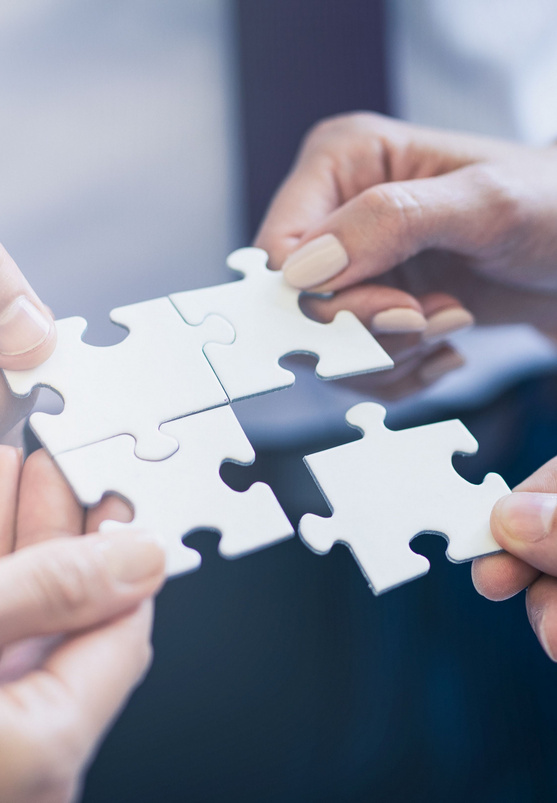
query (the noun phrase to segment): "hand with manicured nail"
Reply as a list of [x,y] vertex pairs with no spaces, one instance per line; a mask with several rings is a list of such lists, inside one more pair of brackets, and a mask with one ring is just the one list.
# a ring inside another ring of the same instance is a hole
[[150,662],[151,599],[164,581],[164,554],[154,537],[144,532],[101,534],[93,533],[102,518],[126,518],[127,509],[120,500],[108,499],[86,517],[53,463],[42,450],[33,454],[22,467],[19,451],[0,445],[0,676],[0,800],[12,803],[64,802],[74,800],[80,789],[83,773],[107,728],[143,676]]
[[[373,114],[360,113],[333,118],[318,125],[307,136],[293,169],[275,196],[255,242],[270,253],[270,266],[283,269],[286,280],[298,288],[322,292],[335,291],[336,305],[353,310],[374,332],[423,332],[435,338],[473,323],[476,302],[482,305],[481,293],[466,291],[463,268],[471,279],[474,273],[498,287],[507,282],[537,291],[556,289],[557,147],[531,148],[500,140],[423,128]],[[421,254],[446,267],[449,254],[454,268],[445,270],[438,285],[422,281],[421,269],[416,265],[400,274],[395,268]],[[425,308],[431,291],[442,291],[453,295],[445,307],[427,315]],[[418,282],[406,281],[419,273]],[[471,311],[462,307],[463,296]],[[328,300],[315,302],[325,308]]]
[[56,341],[56,331],[51,312],[40,300],[34,292],[7,251],[0,244],[0,368],[17,370],[35,367],[46,359],[53,351]]
[[[455,348],[441,338],[441,342],[433,336],[426,338],[420,333],[408,333],[387,332],[375,336],[393,360],[395,366],[390,370],[362,374],[337,380],[338,384],[381,401],[394,401],[412,395],[437,382],[449,373],[463,367],[465,361]],[[341,294],[337,294],[333,298],[325,300],[312,295],[302,296],[300,304],[305,314],[314,319],[327,322],[332,321],[337,312],[343,308]],[[431,294],[430,298],[423,300],[424,310],[430,311],[434,319],[436,305],[444,305],[448,297],[442,294]]]
[[394,366],[392,370],[358,375],[337,380],[342,385],[365,396],[386,402],[396,401],[413,395],[436,383],[448,374],[463,367],[466,361],[450,344],[444,343],[424,347],[397,355],[394,347],[390,350],[387,339],[383,337],[382,342],[387,351],[393,356]]
[[496,601],[508,599],[527,587],[526,604],[529,620],[543,648],[553,661],[557,661],[557,458],[554,458],[514,489],[513,494],[505,497],[496,504],[491,516],[491,526],[494,537],[507,552],[475,560],[472,569],[473,581],[478,592],[489,599]]

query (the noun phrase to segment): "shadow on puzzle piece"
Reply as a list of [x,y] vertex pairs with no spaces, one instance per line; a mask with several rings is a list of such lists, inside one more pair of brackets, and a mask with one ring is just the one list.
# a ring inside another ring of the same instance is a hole
[[207,341],[204,349],[208,359],[232,401],[287,387],[294,383],[294,374],[278,365],[281,358],[294,353],[309,353],[319,357],[316,372],[321,379],[332,379],[392,367],[392,360],[358,319],[349,311],[340,311],[331,323],[319,323],[307,317],[299,307],[300,292],[286,284],[281,271],[267,269],[267,252],[256,248],[243,248],[232,253],[227,260],[228,267],[244,276],[241,281],[169,295],[172,303],[188,323],[199,324],[210,313],[220,315],[231,323],[235,332],[235,340],[231,347]]
[[179,449],[168,459],[156,462],[139,460],[134,456],[134,440],[127,434],[55,456],[56,462],[83,505],[96,505],[106,493],[116,493],[130,503],[134,512],[133,522],[125,523],[105,521],[101,526],[102,531],[122,528],[145,529],[159,533],[164,538],[167,552],[167,575],[174,575],[195,570],[201,565],[201,557],[198,552],[182,543],[182,537],[196,530],[216,530],[222,534],[219,545],[220,554],[228,558],[238,557],[274,544],[293,536],[293,528],[268,485],[257,481],[245,492],[236,492],[225,484],[219,473],[222,463],[228,460],[243,465],[250,465],[255,460],[255,453],[230,406],[217,408],[163,424],[160,431],[178,441]]
[[23,435],[21,430],[24,420],[30,414],[37,399],[38,391],[35,392],[24,398],[20,398],[15,396],[11,393],[5,377],[0,370],[0,444],[9,444],[17,446],[21,445]]
[[129,335],[117,345],[99,347],[90,345],[81,340],[88,324],[78,316],[57,321],[58,344],[53,354],[42,365],[28,371],[5,371],[8,383],[16,395],[25,396],[38,386],[47,386],[63,396],[64,410],[58,415],[35,413],[29,419],[33,430],[52,456],[124,433],[135,437],[137,457],[149,460],[158,460],[170,456],[179,447],[175,437],[158,430],[162,422],[228,403],[228,397],[203,353],[203,345],[210,338],[224,344],[233,342],[234,331],[228,322],[218,316],[210,315],[197,327],[186,324],[168,298],[164,297],[114,309],[109,317],[113,322],[128,329]]
[[511,491],[500,476],[490,472],[479,486],[469,483],[456,472],[451,461],[454,453],[473,454],[478,450],[477,441],[460,421],[452,420],[399,431],[388,430],[384,425],[385,409],[376,403],[361,403],[351,408],[346,415],[347,423],[363,432],[363,437],[359,440],[307,456],[304,461],[332,510],[332,517],[324,518],[310,513],[302,517],[299,530],[303,541],[316,553],[327,554],[335,543],[342,543],[349,547],[374,593],[379,594],[426,574],[429,568],[428,559],[412,551],[410,541],[420,533],[431,532],[445,536],[448,542],[447,557],[457,563],[501,551],[490,531],[490,514],[495,501]]

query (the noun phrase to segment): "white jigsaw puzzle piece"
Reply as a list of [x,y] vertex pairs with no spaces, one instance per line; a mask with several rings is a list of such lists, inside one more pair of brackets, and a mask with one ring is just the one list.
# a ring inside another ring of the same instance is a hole
[[398,431],[389,430],[384,424],[386,410],[376,403],[361,403],[350,409],[346,416],[348,423],[362,431],[364,436],[359,440],[307,456],[305,462],[332,510],[332,516],[328,518],[307,514],[301,519],[299,532],[303,540],[314,552],[326,554],[336,542],[348,546],[374,592],[378,594],[424,575],[429,570],[429,562],[424,556],[414,553],[408,544],[421,532],[432,532],[444,535],[449,543],[446,555],[455,563],[501,551],[491,533],[489,524],[491,510],[496,501],[511,490],[499,475],[488,474],[481,485],[470,484],[456,472],[451,462],[453,453],[471,454],[477,451],[477,441],[460,421],[454,420]]
[[188,323],[197,324],[209,313],[218,314],[230,321],[235,331],[235,341],[229,348],[207,341],[205,353],[232,401],[287,387],[293,384],[295,378],[292,372],[280,367],[279,360],[284,356],[295,353],[310,353],[319,357],[316,372],[320,378],[330,379],[393,367],[392,361],[370,333],[350,311],[340,311],[331,323],[324,324],[309,319],[299,308],[299,291],[286,284],[282,272],[267,269],[267,252],[256,248],[243,248],[232,253],[227,260],[228,266],[246,277],[239,281],[207,288],[171,294],[170,299]]
[[238,557],[290,538],[295,532],[269,486],[258,481],[245,492],[234,491],[220,478],[219,469],[226,459],[246,466],[254,462],[255,454],[231,407],[220,407],[163,424],[161,430],[179,442],[180,449],[169,458],[158,462],[138,460],[134,455],[133,440],[128,434],[55,456],[55,460],[83,505],[96,505],[105,493],[114,492],[129,501],[134,511],[133,521],[128,524],[106,521],[101,526],[101,530],[137,528],[155,531],[163,536],[167,550],[167,574],[172,575],[192,571],[199,567],[201,558],[198,552],[182,543],[184,535],[198,529],[213,529],[222,533],[218,551],[226,558]]
[[32,428],[52,456],[127,432],[135,438],[137,456],[151,461],[169,457],[178,447],[176,440],[158,429],[161,423],[182,416],[228,403],[228,397],[202,351],[207,338],[225,343],[234,341],[234,332],[230,324],[220,316],[210,315],[198,327],[186,324],[168,298],[164,297],[118,308],[112,311],[110,320],[130,330],[128,336],[118,344],[105,347],[92,346],[81,340],[88,324],[78,316],[57,321],[58,343],[54,352],[42,365],[30,370],[5,372],[10,387],[16,395],[25,396],[36,386],[47,386],[61,394],[65,409],[59,414],[34,413],[30,420]]

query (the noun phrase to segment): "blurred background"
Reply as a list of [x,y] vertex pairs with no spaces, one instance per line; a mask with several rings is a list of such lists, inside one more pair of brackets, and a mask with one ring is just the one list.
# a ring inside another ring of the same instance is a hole
[[[302,0],[4,0],[0,5],[0,238],[57,317],[79,314],[90,320],[89,342],[108,345],[122,336],[107,319],[111,307],[226,280],[225,257],[234,247],[249,244],[275,188],[289,168],[304,131],[323,116],[362,108],[389,113],[414,121],[541,143],[557,138],[557,3],[550,0]],[[481,803],[548,800],[557,793],[555,668],[540,649],[527,623],[522,595],[504,604],[489,603],[474,592],[467,567],[447,563],[442,539],[422,535],[412,545],[433,562],[429,576],[375,599],[345,547],[336,546],[328,557],[316,557],[296,539],[238,561],[220,559],[215,534],[197,534],[187,540],[204,554],[200,572],[170,581],[159,597],[154,635],[155,659],[152,671],[105,742],[90,770],[84,792],[86,803],[171,801],[322,802],[475,800]],[[466,364],[444,377],[441,372],[409,393],[377,393],[388,406],[387,423],[395,428],[458,416],[480,441],[480,455],[457,463],[464,476],[479,483],[487,471],[499,471],[512,486],[557,453],[557,363],[554,339],[518,316],[450,339]],[[259,478],[270,484],[294,524],[304,512],[327,513],[326,505],[303,465],[301,456],[356,437],[343,423],[344,410],[372,392],[316,381],[307,366],[296,363],[296,387],[234,406],[259,456],[253,468],[223,467],[223,478],[240,491]]]

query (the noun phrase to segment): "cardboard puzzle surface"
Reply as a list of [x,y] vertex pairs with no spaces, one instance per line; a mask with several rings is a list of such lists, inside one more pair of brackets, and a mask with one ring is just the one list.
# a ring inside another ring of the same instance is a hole
[[129,435],[123,435],[58,455],[55,460],[79,498],[85,505],[96,505],[107,491],[116,493],[131,504],[135,515],[130,524],[107,521],[101,525],[101,530],[120,528],[138,528],[162,533],[167,546],[167,573],[171,575],[192,571],[200,565],[201,559],[198,551],[182,544],[182,537],[198,529],[212,529],[222,533],[218,551],[224,556],[230,558],[250,553],[293,536],[295,532],[269,486],[258,481],[245,492],[233,491],[220,477],[219,470],[225,459],[249,466],[255,459],[255,453],[231,408],[220,407],[161,425],[161,430],[179,442],[179,448],[169,459],[158,461],[138,460],[134,454],[134,441]]
[[244,248],[230,254],[228,266],[245,277],[238,281],[213,287],[173,294],[169,297],[187,323],[199,324],[210,314],[219,314],[234,326],[235,338],[230,348],[218,343],[206,341],[205,353],[232,401],[287,387],[294,383],[294,374],[279,365],[279,359],[293,353],[310,353],[319,357],[316,372],[321,379],[332,379],[392,367],[392,360],[356,317],[349,311],[340,311],[331,323],[319,323],[305,316],[299,306],[300,292],[286,284],[281,272],[267,269],[267,253],[258,248]]
[[[199,552],[181,543],[184,535],[203,528],[221,532],[219,550],[224,557],[239,557],[293,536],[293,529],[269,486],[257,482],[242,494],[231,489],[220,477],[220,467],[227,459],[248,466],[256,457],[228,402],[290,386],[295,376],[279,365],[280,358],[297,352],[317,355],[317,376],[329,379],[392,367],[392,360],[351,312],[340,311],[332,322],[324,325],[306,317],[299,308],[299,292],[286,284],[281,273],[266,268],[267,255],[259,249],[247,248],[231,253],[227,264],[245,277],[238,281],[116,308],[111,314],[112,321],[130,330],[126,338],[115,346],[94,347],[81,340],[87,324],[81,317],[58,320],[58,344],[52,356],[37,369],[4,372],[14,394],[25,396],[38,386],[48,386],[63,396],[64,410],[58,415],[36,413],[31,416],[31,426],[60,468],[83,505],[95,505],[107,493],[117,493],[131,504],[135,517],[130,524],[104,522],[103,529],[132,526],[158,531],[166,542],[168,575],[191,571],[201,564]],[[306,457],[306,463],[334,512],[331,518],[304,515],[299,529],[304,542],[317,553],[325,553],[337,542],[347,543],[376,594],[426,573],[429,562],[408,547],[413,536],[424,531],[444,533],[449,540],[448,557],[457,562],[499,550],[489,531],[489,515],[494,502],[509,490],[501,478],[490,473],[479,487],[464,481],[450,463],[453,452],[475,453],[478,443],[458,420],[393,433],[384,426],[385,409],[370,402],[351,408],[346,419],[365,434],[361,440]]]
[[64,401],[64,410],[59,414],[34,413],[31,418],[31,427],[52,456],[124,433],[132,435],[136,441],[136,455],[142,459],[158,460],[170,456],[178,447],[177,441],[159,431],[160,424],[172,419],[228,403],[228,396],[202,353],[203,345],[209,337],[230,344],[235,336],[232,326],[218,316],[208,316],[200,326],[186,325],[169,300],[163,297],[115,309],[110,316],[112,321],[130,330],[128,336],[116,345],[105,347],[91,346],[81,340],[87,325],[83,318],[73,317],[57,321],[58,344],[53,354],[42,365],[30,370],[5,372],[13,393],[24,396],[40,385],[49,387],[60,393]]
[[408,543],[418,534],[428,532],[443,534],[448,539],[447,557],[454,562],[462,562],[501,550],[491,534],[489,523],[491,510],[496,501],[511,490],[497,474],[488,474],[480,486],[464,480],[451,464],[453,453],[474,454],[478,447],[476,440],[459,420],[451,420],[399,431],[391,431],[383,424],[386,412],[381,405],[368,402],[351,407],[346,416],[347,423],[364,433],[361,439],[304,457],[305,461],[332,510],[331,518],[305,514],[300,523],[300,535],[309,547],[319,554],[327,553],[335,543],[344,543],[349,547],[374,592],[381,593],[425,574],[430,566],[427,558],[412,551]]

